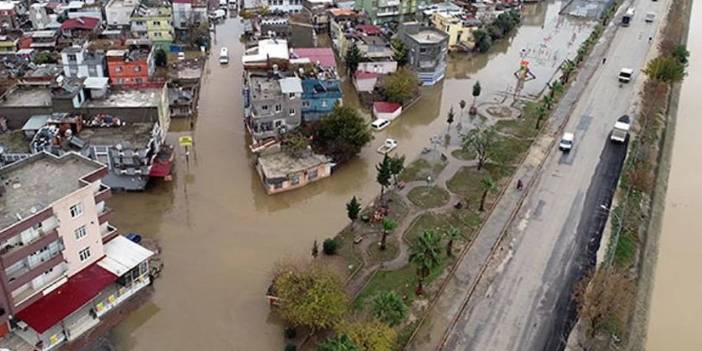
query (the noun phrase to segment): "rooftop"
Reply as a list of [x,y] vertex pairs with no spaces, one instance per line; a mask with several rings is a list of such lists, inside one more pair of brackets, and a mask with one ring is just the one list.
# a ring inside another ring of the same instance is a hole
[[329,68],[336,69],[336,62],[334,53],[331,48],[298,48],[292,50],[295,57],[302,58],[308,58],[312,64],[318,64],[324,68]]
[[258,41],[258,46],[246,50],[246,51],[242,58],[242,64],[261,62],[271,59],[278,59],[289,60],[289,55],[287,42],[286,40],[272,39],[267,39]]
[[16,223],[20,220],[46,208],[56,201],[80,189],[86,185],[78,180],[104,168],[106,166],[74,153],[68,153],[60,157],[45,153],[38,153],[26,159],[14,163],[0,169],[0,178],[4,192],[0,197],[0,228],[5,228]]
[[124,145],[129,144],[129,146],[137,148],[142,148],[146,146],[151,138],[154,123],[129,123],[123,126],[110,128],[84,128],[77,136],[91,146],[111,146],[119,144]]
[[81,29],[82,30],[93,30],[98,26],[99,22],[98,18],[86,17],[79,17],[72,19],[66,19],[61,25],[61,30]]
[[258,161],[266,178],[270,179],[279,178],[287,178],[288,174],[297,173],[332,161],[324,155],[312,154],[299,158],[294,158],[289,156],[284,152],[279,152],[274,154],[264,155],[259,157]]
[[0,102],[0,106],[9,107],[50,106],[52,105],[52,96],[49,88],[39,87],[34,87],[30,88],[18,88],[4,96],[4,100]]
[[163,92],[161,88],[150,88],[152,89],[129,90],[112,90],[104,99],[96,100],[89,100],[84,103],[82,107],[92,107],[96,108],[105,107],[155,107],[159,106],[162,92]]
[[446,38],[446,35],[442,32],[429,28],[425,28],[418,32],[410,35],[413,39],[421,44],[426,44],[439,43]]
[[253,101],[254,100],[267,100],[274,99],[281,96],[281,90],[279,82],[276,78],[269,77],[255,76],[250,76],[250,88]]

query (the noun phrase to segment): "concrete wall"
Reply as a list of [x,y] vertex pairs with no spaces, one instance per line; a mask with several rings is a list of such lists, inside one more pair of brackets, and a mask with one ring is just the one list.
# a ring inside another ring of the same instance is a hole
[[[55,202],[53,206],[53,210],[60,223],[58,230],[59,235],[62,239],[65,247],[62,253],[68,266],[67,276],[70,277],[91,264],[103,257],[104,253],[97,209],[95,202],[95,194],[99,188],[99,182],[95,182]],[[83,213],[75,218],[71,218],[70,207],[81,202],[83,209]],[[86,260],[81,262],[78,252],[86,248],[90,248],[91,256]],[[80,239],[76,239],[75,230],[81,226],[85,226],[87,235]]]
[[[291,179],[283,181],[277,189],[273,184],[269,184],[265,182],[260,166],[256,167],[261,177],[265,189],[268,194],[272,194],[286,191],[302,187],[310,183],[327,177],[331,175],[331,165],[327,163],[318,166],[296,174],[299,178],[299,182],[294,185]],[[318,175],[313,179],[309,179],[308,176],[309,172],[316,170]]]
[[77,111],[89,116],[99,113],[109,114],[118,117],[127,122],[137,123],[138,122],[161,122],[166,120],[170,120],[170,116],[163,116],[163,118],[159,118],[159,112],[157,107],[132,107],[128,108],[124,107],[120,108],[112,107],[93,107],[67,110],[57,108],[55,109],[50,106],[36,107],[10,107],[0,106],[0,115],[7,117],[8,127],[11,129],[20,129],[32,115],[49,114],[55,112],[72,112]]

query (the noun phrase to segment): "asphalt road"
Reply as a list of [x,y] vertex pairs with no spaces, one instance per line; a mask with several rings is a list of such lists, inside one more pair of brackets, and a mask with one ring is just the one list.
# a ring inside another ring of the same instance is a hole
[[[630,114],[635,109],[636,89],[645,76],[640,71],[650,48],[649,37],[654,36],[667,1],[637,0],[635,4],[637,13],[632,25],[618,30],[606,55],[607,60],[594,75],[576,105],[565,130],[575,133],[575,147],[568,155],[554,150],[548,157],[539,176],[508,233],[510,253],[492,274],[488,273],[481,283],[485,287],[473,296],[451,330],[443,350],[549,350],[558,348],[553,336],[558,334],[565,319],[572,284],[588,261],[588,250],[593,248],[589,241],[599,232],[592,227],[600,224],[595,212],[600,205],[608,206],[608,196],[619,172],[623,151],[610,146],[608,137],[615,120],[623,114]],[[622,66],[635,69],[634,81],[621,87],[616,78]],[[644,23],[644,14],[650,11],[660,14],[654,23]]]

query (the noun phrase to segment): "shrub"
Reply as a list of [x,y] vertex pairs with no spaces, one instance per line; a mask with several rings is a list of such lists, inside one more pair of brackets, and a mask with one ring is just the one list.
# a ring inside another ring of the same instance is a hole
[[336,252],[338,248],[338,242],[334,239],[329,238],[331,239],[328,239],[324,240],[323,245],[323,251],[325,255],[334,255]]
[[284,329],[284,334],[285,338],[290,339],[294,339],[297,335],[296,329],[293,327],[288,327]]
[[287,344],[284,349],[286,351],[296,351],[297,349],[296,345],[292,344]]

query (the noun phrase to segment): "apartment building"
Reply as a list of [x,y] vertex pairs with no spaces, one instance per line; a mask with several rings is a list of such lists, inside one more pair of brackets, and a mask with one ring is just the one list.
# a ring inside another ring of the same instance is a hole
[[67,77],[94,77],[101,78],[105,76],[105,56],[104,52],[98,51],[90,51],[84,46],[74,46],[65,48],[61,52],[61,63],[63,67],[64,75]]
[[133,45],[126,49],[120,49],[108,50],[106,54],[109,79],[112,85],[125,87],[134,86],[147,83],[155,71],[154,48],[147,45]]
[[374,24],[381,24],[394,21],[398,22],[411,21],[415,20],[419,8],[425,7],[433,2],[430,0],[356,0],[355,5],[355,9],[367,13],[369,17]]
[[245,79],[244,101],[245,117],[246,124],[254,140],[262,140],[270,138],[275,138],[284,133],[295,129],[301,125],[302,103],[302,96],[303,90],[300,78],[296,77],[286,77],[277,73],[262,73],[250,72]]
[[433,27],[429,27],[417,22],[404,23],[399,26],[398,37],[407,46],[409,53],[409,62],[408,66],[417,74],[418,78],[423,85],[434,85],[444,78],[447,65],[448,34]]
[[164,47],[171,44],[174,39],[174,32],[172,10],[171,5],[166,3],[160,4],[149,4],[143,2],[133,13],[130,21],[132,34],[139,38],[151,40],[156,46]]
[[189,26],[197,26],[208,21],[207,14],[207,1],[203,0],[173,0],[172,4],[173,12],[173,24],[175,29],[182,30],[188,29]]
[[18,27],[18,20],[15,2],[9,1],[0,1],[0,26],[4,29],[14,29]]
[[130,26],[131,15],[139,4],[139,0],[110,0],[105,7],[105,14],[107,26],[111,28],[120,28]]
[[474,46],[473,31],[479,28],[481,21],[473,17],[461,14],[460,15],[444,12],[434,12],[431,16],[431,23],[435,28],[445,32],[448,36],[448,47],[450,51],[461,50],[472,50]]
[[[101,184],[101,178],[108,173],[106,166],[75,153],[67,153],[60,157],[47,153],[38,153],[0,169],[0,202],[3,208],[0,219],[0,336],[11,332],[14,338],[22,340],[35,350],[51,350],[73,340],[99,324],[101,316],[148,284],[148,258],[153,253],[118,235],[116,228],[108,224],[113,211],[104,203],[111,195],[110,189]],[[0,339],[0,347],[5,347],[4,342],[10,337]]]

